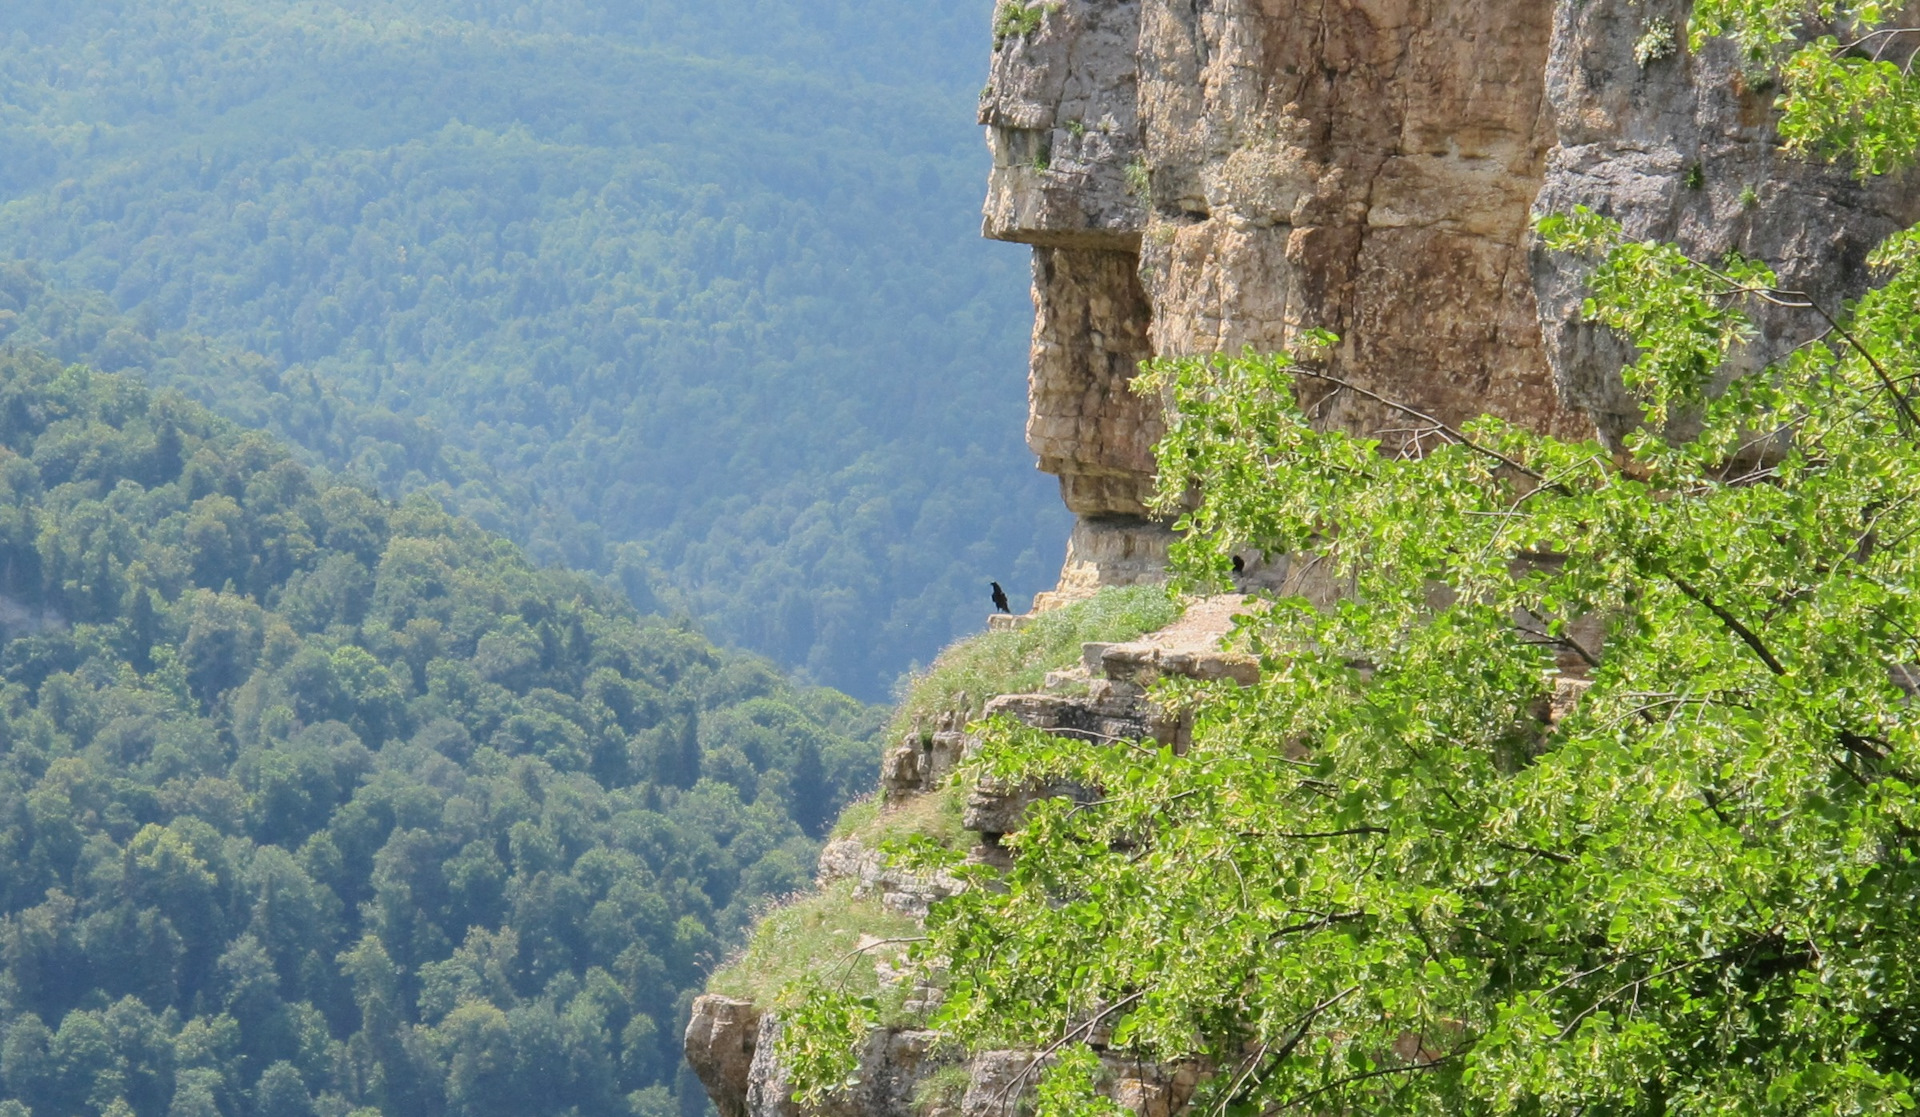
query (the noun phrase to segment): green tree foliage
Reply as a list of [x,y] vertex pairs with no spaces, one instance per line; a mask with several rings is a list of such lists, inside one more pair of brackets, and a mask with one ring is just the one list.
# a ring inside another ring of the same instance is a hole
[[678,1029],[702,976],[762,902],[806,883],[821,811],[835,809],[871,777],[878,714],[836,693],[794,689],[763,661],[721,653],[684,627],[638,616],[616,590],[591,577],[539,569],[512,545],[420,495],[398,504],[295,462],[281,445],[134,380],[17,353],[0,359],[0,854],[0,1097],[37,1115],[299,1117],[367,1110],[410,1115],[621,1113],[671,1109]]
[[987,579],[1037,587],[1057,560],[1066,517],[1021,442],[1026,308],[1023,254],[978,241],[976,214],[985,161],[972,115],[993,5],[859,0],[645,2],[136,0],[110,4],[14,0],[0,6],[0,255],[40,268],[0,279],[0,334],[109,371],[140,370],[235,419],[288,437],[327,465],[372,475],[390,496],[431,488],[451,507],[528,545],[539,561],[623,574],[640,606],[690,610],[714,635],[871,698],[979,619]]
[[1692,44],[1698,50],[1713,36],[1729,35],[1757,66],[1779,63],[1786,88],[1779,102],[1784,112],[1780,130],[1790,149],[1803,153],[1848,158],[1864,173],[1885,174],[1914,161],[1914,137],[1920,134],[1920,78],[1914,74],[1913,55],[1920,46],[1920,28],[1907,23],[1899,5],[1877,0],[1698,0],[1693,11]]
[[[1047,1116],[1102,1112],[1090,1044],[1203,1072],[1196,1112],[1613,1115],[1893,1114],[1920,1109],[1920,714],[1914,704],[1920,649],[1920,229],[1896,236],[1875,254],[1877,287],[1848,308],[1813,306],[1755,260],[1692,261],[1671,246],[1624,242],[1616,223],[1582,211],[1541,222],[1544,246],[1592,262],[1590,314],[1638,346],[1627,376],[1647,419],[1618,454],[1482,419],[1457,430],[1410,411],[1434,448],[1418,460],[1384,454],[1375,441],[1315,428],[1297,405],[1296,386],[1340,386],[1316,365],[1316,336],[1295,355],[1202,358],[1159,364],[1145,387],[1169,393],[1174,415],[1160,454],[1163,505],[1178,509],[1197,490],[1177,559],[1196,582],[1223,585],[1234,552],[1310,553],[1353,592],[1328,609],[1278,599],[1244,622],[1238,638],[1264,662],[1258,685],[1170,683],[1161,697],[1195,712],[1189,750],[1078,742],[1001,724],[974,763],[974,776],[1099,789],[1031,811],[1007,873],[956,865],[978,885],[934,909],[919,956],[951,989],[934,1022],[967,1043],[1046,1049],[1036,1105]],[[790,1042],[805,1090],[834,1089],[867,1013],[821,994],[799,1011],[813,1033]],[[1714,394],[1742,365],[1753,299],[1800,308],[1808,340],[1789,357]],[[1871,172],[1876,143],[1906,160],[1920,135],[1884,133],[1831,148]],[[1790,89],[1789,113],[1826,88]],[[922,842],[920,862],[958,859]],[[1853,122],[1899,119],[1904,105]]]

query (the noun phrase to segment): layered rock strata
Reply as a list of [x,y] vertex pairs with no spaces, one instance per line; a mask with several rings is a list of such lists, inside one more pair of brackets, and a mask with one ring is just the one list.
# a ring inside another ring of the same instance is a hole
[[[1039,19],[1029,34],[1004,21],[980,107],[993,155],[984,233],[1033,246],[1035,308],[1028,441],[1077,519],[1060,585],[1036,607],[1163,576],[1171,532],[1153,516],[1153,446],[1165,429],[1162,402],[1131,390],[1141,361],[1155,357],[1286,349],[1307,328],[1341,334],[1328,373],[1453,424],[1487,412],[1561,437],[1617,440],[1638,418],[1620,383],[1626,349],[1581,318],[1583,265],[1541,250],[1528,233],[1534,216],[1582,205],[1621,220],[1632,236],[1671,239],[1701,257],[1737,250],[1773,263],[1784,282],[1831,308],[1866,287],[1866,252],[1891,231],[1920,221],[1920,194],[1907,179],[1866,181],[1782,154],[1766,79],[1722,43],[1695,55],[1676,36],[1687,15],[1684,0],[1008,0]],[[1152,738],[1180,749],[1188,727],[1146,701],[1144,687],[1161,674],[1254,682],[1258,665],[1217,648],[1236,601],[1190,611],[1190,631],[1119,646],[1089,645],[1082,666],[1053,676],[1042,694],[991,697],[986,708],[1050,732],[1087,739]],[[869,1039],[858,1087],[827,1107],[837,1117],[1011,1117],[1032,1080],[1030,1053],[983,1053],[966,1064],[961,1090],[926,1090],[957,1058],[923,1030],[883,1027]],[[710,996],[695,1005],[687,1052],[724,1117],[798,1117],[771,1049],[780,1024],[755,1006]],[[902,805],[942,784],[970,745],[961,717],[919,730],[887,756],[881,784],[888,803]],[[956,885],[890,870],[872,850],[841,841],[822,856],[822,879],[848,878],[895,911],[922,913]],[[1086,794],[1079,787],[972,787],[962,819],[991,863],[1036,797]],[[1343,388],[1308,400],[1319,420],[1418,453],[1422,424]],[[1193,1070],[1110,1064],[1113,1097],[1142,1117],[1171,1117],[1193,1088]],[[1818,331],[1804,311],[1768,310],[1745,361],[1754,368]],[[1324,599],[1341,592],[1284,557],[1250,568],[1248,582]],[[1544,724],[1562,716],[1583,684],[1572,676],[1539,715]]]
[[[1620,386],[1623,347],[1580,317],[1582,266],[1537,249],[1529,234],[1532,215],[1584,205],[1622,220],[1632,235],[1671,239],[1706,257],[1737,249],[1776,264],[1784,282],[1832,306],[1866,286],[1865,253],[1888,232],[1920,220],[1920,194],[1904,179],[1861,183],[1846,170],[1792,159],[1780,152],[1767,79],[1720,43],[1695,56],[1677,39],[1687,11],[1677,0],[1049,0],[1033,33],[1000,37],[980,110],[993,155],[984,234],[1033,245],[1036,318],[1031,361],[1029,443],[1077,519],[1059,592],[1040,605],[1159,576],[1169,537],[1147,512],[1162,405],[1128,390],[1141,358],[1285,349],[1307,328],[1341,334],[1329,372],[1453,424],[1487,412],[1563,437],[1617,439],[1638,417]],[[1422,424],[1346,390],[1327,390],[1311,403],[1322,420],[1418,452]],[[1749,361],[1760,364],[1816,331],[1804,311],[1768,311]]]
[[[1052,733],[1091,741],[1157,740],[1180,748],[1191,729],[1184,719],[1151,703],[1147,689],[1167,676],[1256,682],[1258,662],[1220,647],[1244,599],[1228,596],[1199,604],[1179,623],[1138,642],[1085,645],[1081,666],[1054,674],[1040,693],[998,696],[987,703],[988,716],[1004,716]],[[965,1061],[933,1032],[907,1025],[876,1028],[861,1055],[857,1085],[830,1100],[807,1117],[1017,1117],[1037,1077],[1031,1052],[985,1052]],[[746,1001],[710,994],[696,1000],[685,1036],[686,1055],[723,1117],[802,1117],[774,1051],[781,1025],[776,1015]],[[951,875],[922,876],[890,866],[884,857],[855,840],[830,841],[819,860],[819,883],[851,880],[855,896],[873,896],[888,909],[918,916],[961,886]],[[882,809],[903,810],[919,797],[937,792],[973,742],[957,718],[946,718],[931,731],[919,730],[885,761]],[[973,858],[1004,865],[1006,854],[998,839],[1019,829],[1026,810],[1041,797],[1089,795],[1079,787],[981,784],[967,789],[963,825],[977,840]],[[1142,1117],[1171,1117],[1188,1098],[1196,1081],[1194,1070],[1142,1064],[1110,1053],[1106,1078],[1114,1099]],[[875,972],[882,982],[899,980],[890,957],[875,953]],[[936,1076],[955,1067],[963,1070],[958,1086],[939,1091]],[[937,992],[915,989],[908,999],[930,1008]]]

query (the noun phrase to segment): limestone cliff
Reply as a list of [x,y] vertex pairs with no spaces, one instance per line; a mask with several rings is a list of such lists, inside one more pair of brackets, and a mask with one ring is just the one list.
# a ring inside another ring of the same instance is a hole
[[[1671,0],[1059,0],[1031,34],[1001,37],[980,109],[994,157],[984,233],[1035,246],[1029,442],[1078,519],[1060,589],[1068,593],[1150,577],[1167,539],[1143,514],[1160,423],[1156,404],[1126,390],[1142,357],[1283,348],[1304,328],[1340,333],[1335,374],[1454,422],[1488,411],[1559,435],[1617,437],[1637,414],[1619,390],[1620,345],[1579,320],[1579,273],[1530,244],[1531,215],[1585,205],[1623,220],[1632,235],[1670,238],[1702,254],[1737,248],[1775,263],[1786,283],[1835,303],[1865,286],[1864,254],[1887,233],[1920,219],[1920,196],[1904,182],[1859,183],[1844,170],[1784,158],[1773,129],[1770,84],[1721,43],[1696,56],[1674,39],[1636,56],[1636,45],[1685,22],[1685,5]],[[1326,420],[1394,440],[1406,421],[1341,392],[1318,402]],[[1783,310],[1765,318],[1756,360],[1770,356],[1809,325]]]
[[[1920,193],[1903,181],[1858,182],[1844,170],[1787,159],[1776,137],[1768,79],[1720,43],[1696,55],[1664,29],[1685,26],[1685,0],[1045,0],[1027,21],[1004,21],[980,109],[993,157],[985,214],[985,235],[1034,247],[1029,443],[1077,519],[1060,587],[1040,609],[1096,589],[1160,577],[1170,533],[1147,514],[1160,403],[1128,389],[1144,358],[1284,347],[1309,327],[1340,334],[1333,374],[1454,423],[1488,412],[1562,436],[1618,438],[1637,415],[1620,387],[1621,344],[1580,320],[1581,271],[1531,242],[1532,216],[1582,205],[1622,220],[1631,235],[1675,240],[1698,254],[1738,249],[1774,263],[1784,282],[1832,306],[1866,286],[1865,253],[1892,230],[1920,222]],[[1154,736],[1177,744],[1181,730],[1143,703],[1140,675],[1186,673],[1239,678],[1253,666],[1175,642],[1090,650],[1078,684],[1058,693],[998,697],[990,707],[1054,732]],[[983,1117],[1006,1109],[1020,1055],[976,1059],[963,1095],[915,1103],[912,1084],[950,1062],[924,1033],[889,1029],[875,1036],[861,1095],[840,1108],[850,1117],[903,1117],[945,1108]],[[688,1051],[726,1117],[788,1117],[766,1040],[776,1026],[751,1006],[709,997],[697,1008]],[[885,784],[896,800],[931,787],[967,745],[959,726],[945,725],[889,756]],[[823,874],[854,877],[899,910],[923,910],[941,883],[889,877],[863,850],[838,847],[823,862]],[[975,789],[966,817],[989,858],[1032,794],[1073,789]],[[1403,448],[1405,419],[1342,391],[1311,401],[1321,418]],[[1130,1109],[1160,1117],[1178,1108],[1187,1084],[1149,1068],[1116,1068],[1114,1078]],[[1811,331],[1803,311],[1766,314],[1748,359],[1759,363]]]

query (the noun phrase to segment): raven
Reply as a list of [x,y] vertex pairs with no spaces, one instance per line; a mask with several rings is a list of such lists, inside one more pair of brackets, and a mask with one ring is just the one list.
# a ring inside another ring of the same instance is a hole
[[1000,613],[1011,613],[1009,601],[1001,585],[997,581],[991,583],[993,604]]
[[1245,561],[1241,556],[1235,555],[1232,560],[1232,570],[1235,575],[1240,575],[1245,573]]

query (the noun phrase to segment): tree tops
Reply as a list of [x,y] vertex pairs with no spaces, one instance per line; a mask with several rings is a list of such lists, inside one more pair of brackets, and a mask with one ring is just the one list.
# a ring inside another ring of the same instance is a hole
[[574,1113],[676,1113],[674,1029],[702,975],[757,904],[808,881],[823,818],[871,776],[873,715],[843,695],[792,688],[762,661],[720,652],[685,627],[638,615],[598,579],[537,568],[512,545],[420,495],[400,504],[296,463],[282,445],[131,380],[14,352],[0,363],[0,781],[0,1087],[34,1114]]

